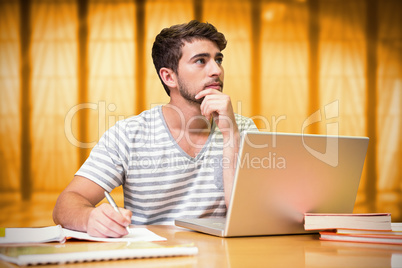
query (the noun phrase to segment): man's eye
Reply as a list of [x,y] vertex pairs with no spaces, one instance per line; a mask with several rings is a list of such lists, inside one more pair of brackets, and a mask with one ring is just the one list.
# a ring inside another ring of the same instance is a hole
[[219,65],[221,65],[223,61],[223,58],[217,58],[216,61]]
[[205,60],[203,59],[199,59],[195,62],[198,64],[205,64]]

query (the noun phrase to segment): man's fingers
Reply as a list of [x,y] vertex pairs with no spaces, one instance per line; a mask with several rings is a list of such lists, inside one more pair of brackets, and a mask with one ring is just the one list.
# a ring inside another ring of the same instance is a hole
[[116,227],[115,222],[113,225],[112,221],[108,222],[102,221],[97,221],[96,226],[95,224],[94,233],[97,235],[95,236],[106,237],[120,237],[124,235],[127,231],[123,228],[121,229],[123,230],[119,231],[120,228],[114,228]]
[[[121,225],[125,231],[122,235],[127,234],[127,230],[125,228],[130,225],[131,221],[131,215],[132,215],[131,211],[127,210],[123,208],[118,208],[120,212],[120,213],[115,210],[110,204],[105,203],[103,208],[106,217],[112,221],[114,223],[108,223],[107,227],[109,228],[113,228],[113,230],[118,231],[113,227],[117,224],[120,228]],[[122,230],[121,228],[118,229]]]
[[226,95],[207,95],[201,105],[201,113],[205,116],[206,116],[208,120],[210,119],[214,112],[220,115],[225,115],[230,114],[231,110],[229,106],[231,103],[230,98]]
[[218,90],[209,88],[210,89],[206,89],[199,92],[195,97],[196,99],[200,99],[207,96],[207,95],[220,94],[224,94]]
[[121,214],[114,210],[113,207],[105,203],[96,208],[91,212],[90,217],[88,221],[88,231],[87,231],[90,235],[104,237],[119,237],[123,236],[127,234],[126,226],[130,225],[130,219],[126,217],[132,214],[123,210],[124,215]]
[[127,225],[124,226],[127,226],[131,224],[131,222],[132,212],[129,210],[123,208],[119,208],[119,210],[122,215],[126,220]]

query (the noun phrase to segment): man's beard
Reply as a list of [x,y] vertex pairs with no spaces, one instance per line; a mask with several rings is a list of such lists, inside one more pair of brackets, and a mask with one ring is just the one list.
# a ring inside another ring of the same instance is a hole
[[[199,93],[194,94],[190,93],[190,92],[189,88],[185,82],[184,82],[179,78],[178,77],[178,81],[179,91],[180,95],[187,101],[193,104],[199,104],[199,105],[203,102],[204,98],[196,99],[195,96]],[[223,89],[223,82],[222,84],[222,91]]]
[[195,95],[197,94],[191,94],[187,85],[181,81],[180,77],[178,80],[179,92],[182,97],[187,101],[194,104],[201,104],[204,98],[198,99],[195,98]]
[[194,104],[195,102],[195,104],[199,104],[199,105],[203,102],[204,98],[205,97],[198,99],[196,99],[194,94],[190,94],[188,91],[184,91],[180,90],[180,93],[183,98],[187,101]]

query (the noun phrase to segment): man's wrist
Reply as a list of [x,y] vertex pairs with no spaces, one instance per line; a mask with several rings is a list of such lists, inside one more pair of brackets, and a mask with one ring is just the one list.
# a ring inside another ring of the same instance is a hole
[[238,147],[240,142],[240,133],[236,127],[236,130],[229,132],[222,133],[223,139],[223,141],[224,147],[230,146],[228,147]]

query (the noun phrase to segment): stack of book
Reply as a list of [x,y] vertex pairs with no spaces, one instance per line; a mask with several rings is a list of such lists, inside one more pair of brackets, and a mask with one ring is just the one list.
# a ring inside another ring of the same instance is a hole
[[306,213],[304,216],[305,223],[304,224],[305,230],[319,230],[320,240],[324,240],[358,242],[374,243],[395,244],[402,245],[402,223],[391,223],[391,213],[376,213],[354,214],[334,214],[312,213]]

